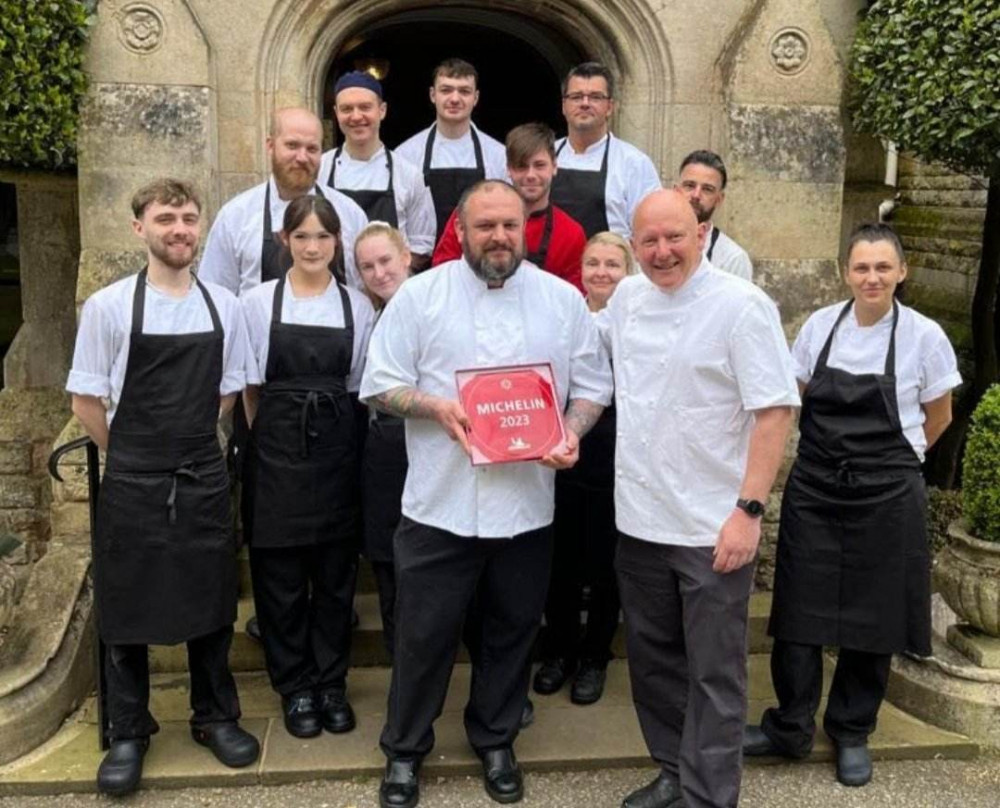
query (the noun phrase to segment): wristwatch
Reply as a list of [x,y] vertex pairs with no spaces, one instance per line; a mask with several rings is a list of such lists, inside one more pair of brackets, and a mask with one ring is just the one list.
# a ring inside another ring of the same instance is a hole
[[758,500],[738,498],[735,506],[740,509],[753,518],[759,518],[763,516],[765,512],[765,505]]

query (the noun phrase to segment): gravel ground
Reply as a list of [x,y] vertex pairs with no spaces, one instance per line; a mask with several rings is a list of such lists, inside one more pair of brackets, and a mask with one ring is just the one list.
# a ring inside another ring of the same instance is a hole
[[[1000,758],[984,756],[972,761],[930,761],[876,762],[875,780],[866,788],[847,789],[835,782],[831,765],[807,764],[754,767],[745,772],[741,808],[962,808],[998,808],[1000,804]],[[139,806],[146,808],[350,808],[378,808],[377,779],[351,781],[329,781],[285,786],[142,791],[126,799],[114,800],[93,795],[71,795],[0,799],[0,808],[80,808],[97,804]],[[625,794],[650,780],[653,770],[619,769],[571,773],[530,773],[526,780],[527,797],[520,805],[529,808],[616,808]],[[485,796],[479,778],[468,777],[423,781],[421,808],[495,808],[496,804]]]

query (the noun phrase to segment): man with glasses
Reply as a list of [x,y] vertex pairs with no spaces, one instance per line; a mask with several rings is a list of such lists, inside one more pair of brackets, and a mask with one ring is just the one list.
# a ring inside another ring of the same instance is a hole
[[656,168],[648,156],[632,145],[613,136],[609,130],[609,121],[614,108],[614,78],[605,66],[595,62],[586,62],[571,69],[562,86],[562,110],[568,126],[568,136],[557,143],[557,173],[553,181],[551,200],[582,225],[588,238],[599,232],[610,230],[626,238],[631,235],[631,222],[638,203],[646,194],[661,187],[660,179]]

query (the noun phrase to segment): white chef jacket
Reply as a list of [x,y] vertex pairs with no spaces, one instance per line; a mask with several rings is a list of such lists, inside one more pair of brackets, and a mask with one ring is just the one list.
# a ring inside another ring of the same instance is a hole
[[[412,252],[428,256],[432,254],[435,246],[436,218],[431,192],[425,184],[422,170],[393,150],[393,188],[398,225]],[[335,177],[336,188],[340,190],[363,190],[384,191],[388,188],[389,177],[384,145],[368,160],[354,159],[344,148],[338,159]],[[323,154],[319,176],[322,183],[328,182],[336,149]]]
[[[438,128],[436,132],[432,151],[431,168],[474,168],[476,164],[474,147],[470,131],[456,139],[446,138]],[[482,150],[485,179],[507,180],[506,151],[504,145],[471,124],[471,128],[475,128]],[[396,148],[393,153],[399,155],[423,171],[426,143],[430,126],[411,137]]]
[[632,219],[638,203],[650,192],[661,188],[661,182],[656,168],[649,157],[637,148],[610,133],[578,155],[564,137],[556,142],[558,168],[600,172],[607,138],[611,138],[608,154],[608,171],[605,189],[605,208],[609,229],[627,239],[631,234]]
[[615,471],[616,522],[620,531],[635,538],[662,544],[702,547],[715,545],[721,527],[733,510],[745,475],[754,410],[778,406],[798,406],[799,398],[790,356],[775,303],[752,284],[715,268],[703,258],[698,268],[678,290],[667,292],[654,285],[643,273],[622,279],[597,321],[606,344],[610,345],[615,377],[617,420]]
[[[249,344],[247,356],[246,384],[261,385],[267,381],[266,372],[269,349],[274,294],[278,280],[272,280],[253,288],[240,299],[244,310]],[[281,323],[338,328],[344,328],[343,306],[337,284],[333,281],[321,295],[297,298],[286,275],[282,304]],[[357,290],[347,287],[354,323],[354,333],[351,368],[347,380],[347,391],[358,392],[368,343],[375,319],[374,309],[368,298]]]
[[[85,303],[82,310],[72,364],[66,386],[69,393],[96,396],[106,400],[109,427],[113,419],[123,388],[131,338],[133,299],[138,275],[131,275],[95,292]],[[143,332],[150,334],[184,334],[211,331],[213,327],[211,315],[201,292],[193,283],[185,297],[172,297],[146,282]],[[224,332],[223,373],[220,385],[220,395],[240,392],[245,386],[245,366],[248,349],[243,315],[238,301],[229,291],[215,284],[202,281],[214,303]]]
[[[261,257],[264,214],[263,209],[266,186],[270,184],[271,223],[276,239],[282,228],[285,210],[290,202],[280,198],[272,176],[268,181],[241,193],[227,202],[219,211],[212,225],[199,266],[199,278],[217,283],[237,295],[241,295],[261,282]],[[361,290],[363,286],[355,265],[353,247],[356,236],[368,223],[364,212],[353,200],[320,182],[321,191],[334,207],[341,222],[347,284]]]
[[706,237],[704,253],[707,257],[714,231],[719,233],[710,260],[714,267],[752,282],[753,265],[747,252],[725,233],[712,225]]
[[[361,390],[362,400],[404,385],[434,395],[457,400],[455,370],[541,362],[551,362],[561,407],[570,399],[583,398],[605,406],[611,402],[612,382],[608,358],[581,294],[573,286],[525,261],[500,289],[488,289],[485,282],[477,278],[463,258],[446,263],[406,281],[386,305],[372,335]],[[468,456],[434,420],[407,418],[406,444],[409,467],[402,500],[402,514],[416,521],[462,536],[485,538],[510,537],[551,524],[553,518],[555,472],[534,461],[473,467]]]
[[[922,427],[926,419],[921,404],[935,400],[961,384],[955,352],[940,325],[909,307],[900,305],[895,344],[896,360],[895,364],[897,399],[901,424],[905,436],[922,462],[926,448],[926,438]],[[827,365],[855,374],[884,373],[893,316],[892,310],[870,327],[859,327],[853,309],[840,323],[831,346]],[[844,304],[840,302],[814,312],[804,324],[793,345],[792,354],[796,377],[805,384],[811,379],[820,353]]]

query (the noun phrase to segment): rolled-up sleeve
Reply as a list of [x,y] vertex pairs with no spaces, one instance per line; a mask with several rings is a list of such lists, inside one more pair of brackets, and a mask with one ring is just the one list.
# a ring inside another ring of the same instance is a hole
[[776,306],[761,293],[748,302],[731,332],[730,343],[730,355],[743,407],[748,411],[778,406],[800,406],[800,400],[791,357]]
[[93,297],[85,302],[81,314],[72,364],[66,386],[68,392],[79,395],[86,395],[108,398],[111,393],[111,374],[114,357],[113,325],[107,313],[102,310],[98,300]]
[[224,344],[223,375],[220,385],[220,395],[226,395],[239,392],[246,387],[246,364],[250,357],[247,330],[242,307],[236,299],[232,298],[229,302]]
[[941,397],[962,383],[962,379],[957,366],[957,359],[953,348],[943,330],[936,323],[928,341],[930,344],[925,351],[920,367],[920,389],[919,400],[922,405]]

